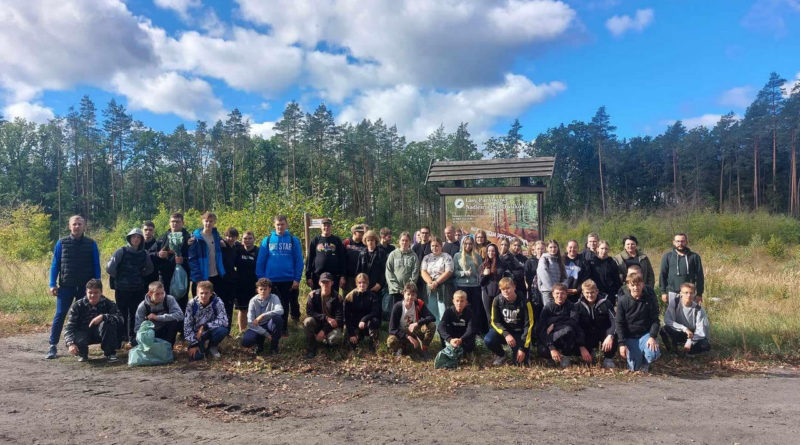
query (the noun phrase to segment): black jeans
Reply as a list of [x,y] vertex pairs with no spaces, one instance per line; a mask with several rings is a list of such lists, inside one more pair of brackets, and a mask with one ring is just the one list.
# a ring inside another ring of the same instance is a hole
[[284,333],[288,333],[288,318],[291,312],[292,319],[299,322],[300,312],[298,299],[299,293],[299,285],[297,289],[292,289],[292,281],[286,282],[273,282],[272,292],[278,296],[284,309],[283,316],[283,326],[282,326]]
[[[679,331],[669,326],[662,326],[660,334],[665,345],[672,346],[672,350],[682,350],[688,338],[687,334],[683,331]],[[688,352],[692,354],[711,351],[710,344],[707,339],[703,339],[692,344],[691,348]]]
[[138,306],[142,302],[147,291],[143,289],[137,290],[115,290],[115,300],[123,319],[124,331],[124,336],[121,340],[130,341],[135,338],[136,333],[134,332],[135,322],[135,316]]
[[79,351],[80,355],[85,356],[88,354],[88,346],[92,344],[101,344],[101,348],[106,356],[117,353],[115,352],[120,346],[121,342],[118,336],[118,327],[115,322],[103,321],[97,325],[76,331],[73,340]]
[[552,344],[562,355],[577,355],[578,351],[576,334],[575,329],[571,326],[565,324],[560,326],[555,326],[552,332],[548,334],[545,332],[540,340],[538,348],[540,357],[550,358],[551,356],[548,344]]

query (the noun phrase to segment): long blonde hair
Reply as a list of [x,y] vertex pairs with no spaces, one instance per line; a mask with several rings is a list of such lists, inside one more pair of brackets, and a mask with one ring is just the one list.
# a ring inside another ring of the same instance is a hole
[[462,243],[462,248],[460,252],[459,260],[459,264],[462,270],[467,270],[466,257],[466,251],[463,247],[465,243],[469,240],[472,242],[472,248],[470,253],[470,257],[472,261],[472,263],[478,266],[481,260],[480,256],[476,253],[475,242],[472,238],[466,237]]
[[[354,298],[354,294],[359,291],[358,290],[357,288],[351,291],[346,295],[345,300],[348,302],[352,303]],[[355,278],[356,283],[359,279],[361,279],[365,280],[369,285],[369,277],[365,272],[364,274],[363,272],[358,274]]]

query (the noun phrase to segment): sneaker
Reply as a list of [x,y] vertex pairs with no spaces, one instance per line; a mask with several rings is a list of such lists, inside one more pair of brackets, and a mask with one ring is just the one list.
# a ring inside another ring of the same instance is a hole
[[492,365],[495,366],[500,366],[504,364],[505,364],[505,356],[498,356],[493,360]]
[[316,355],[316,351],[312,349],[310,349],[306,352],[305,357],[307,359],[313,359]]
[[88,356],[84,355],[79,355],[77,361],[80,362],[87,362],[88,360]]
[[222,356],[221,355],[216,346],[211,346],[209,349],[209,354],[212,358],[217,359],[218,359]]
[[566,368],[570,366],[571,365],[571,361],[569,357],[565,356],[562,356],[559,364],[561,368]]
[[107,363],[114,363],[118,362],[119,359],[118,358],[115,354],[109,354],[111,355],[107,355],[106,358]]
[[402,357],[403,354],[402,349],[397,349],[399,350],[395,351],[394,356],[398,358]]
[[615,363],[613,359],[609,358],[605,358],[602,363],[602,367],[606,369],[615,369]]
[[56,359],[57,357],[57,345],[50,345],[48,352],[45,357],[45,359]]
[[648,363],[646,363],[642,365],[639,370],[640,371],[643,373],[649,373],[650,364]]

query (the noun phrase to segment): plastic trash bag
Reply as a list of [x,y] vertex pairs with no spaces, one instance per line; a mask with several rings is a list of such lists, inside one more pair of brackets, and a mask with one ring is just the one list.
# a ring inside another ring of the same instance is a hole
[[174,357],[171,344],[164,340],[155,337],[154,325],[152,321],[146,320],[141,324],[136,336],[138,344],[128,352],[128,366],[149,366],[169,364],[174,361]]
[[181,299],[187,294],[188,290],[188,277],[186,271],[181,265],[177,264],[176,265],[170,286],[169,293],[171,295],[177,300]]
[[456,369],[458,366],[458,360],[462,357],[464,352],[462,347],[454,347],[448,343],[446,347],[437,354],[434,360],[434,369]]

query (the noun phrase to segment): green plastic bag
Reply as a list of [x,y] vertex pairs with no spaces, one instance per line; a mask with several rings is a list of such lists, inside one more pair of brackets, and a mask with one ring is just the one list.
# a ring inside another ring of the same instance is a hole
[[447,346],[438,353],[434,360],[434,369],[456,369],[458,366],[458,361],[462,356],[464,352],[462,347],[454,347],[448,343]]
[[146,320],[141,324],[136,336],[138,344],[128,352],[128,366],[149,366],[169,364],[174,361],[174,357],[171,344],[164,340],[155,337],[154,325],[152,321]]

